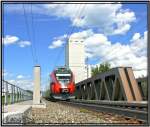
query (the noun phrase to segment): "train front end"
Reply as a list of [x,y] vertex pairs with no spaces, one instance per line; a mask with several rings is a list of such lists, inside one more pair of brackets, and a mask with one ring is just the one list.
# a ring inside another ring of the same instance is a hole
[[56,99],[65,100],[73,99],[76,97],[73,95],[75,91],[75,89],[74,76],[72,72],[69,68],[65,67],[59,67],[61,68],[57,68],[56,71],[55,69],[51,75],[51,94],[52,98]]

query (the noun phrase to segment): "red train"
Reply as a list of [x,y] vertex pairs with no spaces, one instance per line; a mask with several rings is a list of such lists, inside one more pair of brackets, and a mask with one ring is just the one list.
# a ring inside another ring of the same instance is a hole
[[69,68],[65,67],[59,67],[53,71],[50,76],[51,77],[50,88],[50,97],[54,99],[55,99],[67,100],[72,99],[76,97],[73,95],[75,91],[75,87],[74,76],[72,72]]

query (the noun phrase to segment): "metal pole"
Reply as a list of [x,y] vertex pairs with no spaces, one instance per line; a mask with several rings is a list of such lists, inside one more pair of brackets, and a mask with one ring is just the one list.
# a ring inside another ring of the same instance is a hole
[[24,92],[25,101],[27,96],[26,95],[26,91],[24,91]]
[[18,87],[16,87],[16,102],[18,102]]
[[15,87],[14,85],[14,104],[16,101],[16,94],[15,91],[16,93]]
[[26,91],[26,100],[28,100],[28,93]]
[[20,90],[18,86],[18,103],[20,100]]
[[27,100],[29,100],[29,93],[27,93]]
[[22,93],[23,101],[25,100],[24,94],[25,96],[24,91],[23,89]]
[[21,88],[21,101],[23,101],[23,92]]
[[21,88],[21,101],[23,101],[23,90]]
[[19,87],[19,101],[21,101],[21,89]]
[[20,101],[22,101],[22,90],[20,88]]
[[12,98],[13,94],[12,96],[13,92],[13,87],[14,86],[10,85],[10,90],[11,88],[10,92],[11,90],[10,97],[10,102],[12,105],[13,101],[13,96]]
[[24,91],[24,100],[26,100],[26,91]]
[[8,103],[8,83],[6,82],[4,83],[5,87],[5,105],[9,104]]
[[22,90],[22,101],[24,101],[24,90]]
[[11,92],[10,96],[11,100],[11,104],[13,104],[14,103],[13,98],[13,85],[11,85]]

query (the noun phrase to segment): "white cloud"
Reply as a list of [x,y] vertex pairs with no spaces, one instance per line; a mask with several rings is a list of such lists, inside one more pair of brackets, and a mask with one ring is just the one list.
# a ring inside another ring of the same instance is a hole
[[134,70],[134,75],[137,79],[139,77],[143,77],[147,76],[147,70]]
[[135,33],[131,40],[131,41],[135,41],[140,38],[140,33]]
[[[147,55],[146,57],[147,51],[147,32],[148,31],[144,32],[144,36],[143,36],[139,34],[134,34],[133,37],[134,39],[130,39],[133,40],[129,43],[128,44],[124,44],[120,42],[116,42],[114,43],[108,40],[107,36],[106,36],[103,34],[95,33],[91,30],[86,30],[86,31],[75,33],[72,34],[71,37],[75,36],[76,37],[82,37],[85,39],[84,44],[85,42],[85,46],[86,56],[87,56],[92,60],[93,58],[97,58],[99,59],[99,63],[105,62],[109,62],[110,63],[112,67],[123,66],[129,66],[133,68],[134,72],[136,77],[144,75],[146,76],[147,64]],[[135,38],[139,37],[136,40]],[[135,37],[136,35],[137,37]]]
[[8,45],[16,43],[19,39],[18,37],[10,35],[6,35],[2,40],[2,42],[4,45]]
[[8,72],[6,70],[2,70],[2,76],[6,77],[7,75],[8,77]]
[[5,79],[12,78],[14,76],[13,73],[9,72],[5,69],[2,69],[2,75],[4,78]]
[[55,40],[47,47],[50,49],[52,49],[60,47],[65,43],[66,43],[66,39],[69,37],[65,34],[62,36],[56,37],[52,40]]
[[23,75],[19,75],[18,74],[17,79],[21,79],[25,77]]
[[6,80],[9,82],[23,89],[28,90],[33,90],[33,81],[29,79],[22,79],[24,80],[20,79],[16,79],[18,80],[10,79],[12,80]]
[[11,83],[14,83],[16,81],[12,79],[7,82]]
[[32,44],[28,41],[20,41],[18,42],[19,46],[23,48],[23,47],[30,46]]
[[[129,30],[131,26],[130,24],[136,20],[135,13],[132,11],[128,9],[123,9],[121,4],[90,4],[84,5],[86,4],[78,5],[73,4],[69,5],[53,5],[49,4],[44,6],[47,10],[47,11],[52,12],[49,14],[59,17],[68,18],[71,20],[72,24],[78,27],[89,28],[96,28],[106,34],[124,34]],[[79,14],[80,11],[82,11],[82,13]]]
[[[33,12],[34,13],[36,13],[49,16],[55,16],[59,18],[64,18],[69,19],[74,26],[85,28],[96,28],[101,32],[105,33],[106,34],[125,34],[131,27],[131,23],[135,21],[136,19],[135,13],[131,10],[122,8],[122,4],[47,4],[39,5],[40,4],[32,6]],[[7,6],[6,11],[13,12],[17,12],[19,13],[23,11],[22,6],[18,5],[14,5],[16,6]],[[25,5],[26,12],[29,13],[30,13],[30,6]]]
[[54,40],[63,40],[67,38],[67,34],[62,35],[64,36],[55,37]]
[[119,27],[118,28],[117,30],[116,28],[112,34],[125,34],[131,27],[131,25],[127,24],[125,24]]
[[145,31],[144,34],[143,38],[139,33],[135,33],[132,39],[130,40],[132,40],[131,43],[131,49],[136,55],[137,56],[141,57],[142,56],[147,56],[147,31]]
[[76,33],[72,33],[70,36],[70,37],[77,38],[85,38],[89,37],[94,34],[92,30],[93,29],[89,29],[81,32]]
[[119,10],[121,11],[117,13],[116,18],[115,20],[121,23],[122,24],[127,22],[131,22],[135,20],[135,16],[134,12],[132,12],[128,10]]
[[53,41],[51,45],[50,44],[48,48],[52,49],[57,48],[62,46],[65,42],[64,40],[57,40]]
[[32,45],[31,44],[31,42],[27,41],[20,40],[19,37],[10,35],[6,35],[3,39],[2,37],[2,43],[5,45],[9,45],[16,44],[20,46],[18,47],[24,47]]
[[[55,37],[53,42],[50,44],[48,48],[52,49],[60,47],[67,42],[68,42],[68,38],[69,38],[65,33],[65,35],[57,37]],[[77,38],[75,37],[79,38],[81,37],[82,38],[86,38],[92,35],[93,33],[94,32],[90,29],[88,30],[76,33],[72,33],[70,36],[70,37],[74,37]]]
[[17,75],[9,72],[4,69],[3,71],[4,73],[4,80],[8,81],[8,82],[13,84],[23,89],[28,90],[33,90],[33,80],[32,80],[30,75],[24,76],[26,75],[20,75],[22,74]]
[[131,26],[130,24],[134,21],[136,20],[136,18],[134,12],[133,12],[129,10],[119,10],[121,11],[117,13],[115,19],[113,20],[115,20],[117,25],[117,29],[114,29],[113,35],[114,34],[124,34],[128,31],[130,30]]

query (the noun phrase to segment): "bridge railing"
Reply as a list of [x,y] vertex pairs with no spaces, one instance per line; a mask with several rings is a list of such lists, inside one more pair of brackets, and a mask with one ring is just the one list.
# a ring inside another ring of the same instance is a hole
[[4,80],[2,80],[2,104],[6,105],[11,104],[18,102],[29,100],[31,100],[33,97],[33,93],[23,89]]
[[136,80],[134,76],[133,71],[131,67],[116,67],[118,68],[113,68],[110,70],[106,72],[97,74],[97,75],[77,83],[76,86],[76,91],[75,93],[76,99],[95,100],[103,100],[118,101],[122,101],[120,100],[127,101],[142,101],[143,99],[139,88]]

